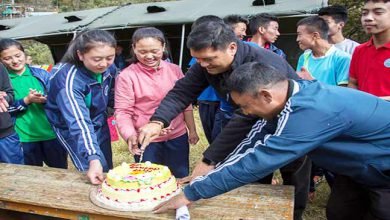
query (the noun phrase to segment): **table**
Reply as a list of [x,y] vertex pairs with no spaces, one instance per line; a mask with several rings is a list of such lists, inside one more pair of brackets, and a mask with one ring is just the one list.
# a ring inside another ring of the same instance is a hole
[[[39,215],[81,220],[124,219],[174,219],[175,213],[174,211],[162,214],[155,214],[148,212],[122,212],[107,210],[94,205],[89,199],[89,189],[93,186],[89,183],[84,174],[74,171],[54,168],[7,164],[0,163],[0,210],[11,210],[21,212],[39,214]],[[206,200],[201,200],[193,204],[189,207],[191,219],[293,219],[293,186],[251,184],[239,188],[228,193]]]

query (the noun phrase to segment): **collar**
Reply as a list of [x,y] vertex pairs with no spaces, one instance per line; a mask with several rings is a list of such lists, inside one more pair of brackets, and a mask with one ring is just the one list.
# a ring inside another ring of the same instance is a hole
[[244,57],[243,55],[245,51],[245,47],[251,47],[247,44],[245,45],[241,40],[237,40],[237,50],[232,63],[231,65],[231,69],[233,70],[237,68],[243,63]]
[[[366,42],[366,46],[369,47],[374,46],[375,47],[373,40],[373,37],[372,37]],[[388,42],[382,46],[376,49],[378,49],[383,47],[387,48],[390,48],[390,42]]]
[[289,79],[288,82],[288,88],[287,95],[287,99],[291,98],[291,97],[300,91],[300,89],[299,85],[296,81]]
[[136,65],[139,66],[137,67],[144,71],[150,73],[154,73],[161,70],[161,68],[162,70],[164,66],[164,62],[165,61],[161,60],[159,66],[156,68],[147,66],[138,61],[137,63],[136,61]]
[[312,58],[315,59],[321,59],[328,56],[336,50],[336,47],[334,45],[330,45],[332,46],[327,50],[323,56],[319,57],[315,57],[312,50],[310,50]]
[[288,100],[293,94],[294,86],[293,81],[289,79],[288,82],[287,98]]
[[[96,73],[94,73],[88,69],[83,65],[84,66],[79,67],[75,66],[78,70],[92,80],[94,80],[89,83],[95,83],[97,78]],[[109,66],[102,74],[101,72],[102,80],[103,81],[111,74],[110,71],[112,67],[113,66]],[[112,65],[114,65],[113,63]]]
[[28,66],[29,65],[25,65],[25,69],[23,73],[19,75],[19,73],[18,75],[15,71],[9,70],[8,69],[9,75],[10,78],[15,78],[21,76],[30,76],[32,75],[31,71]]
[[290,79],[289,78],[288,83],[287,97],[286,99],[287,101],[283,109],[279,114],[278,112],[277,118],[279,118],[284,114],[287,104],[288,101],[289,103],[289,99],[294,95],[299,92],[300,88],[299,89],[299,84],[295,81]]

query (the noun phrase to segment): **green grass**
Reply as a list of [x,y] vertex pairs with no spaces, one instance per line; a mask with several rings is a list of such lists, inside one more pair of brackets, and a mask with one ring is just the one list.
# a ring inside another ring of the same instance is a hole
[[[325,220],[325,208],[329,193],[329,188],[326,181],[322,181],[319,185],[316,193],[316,197],[313,202],[309,202],[305,211],[304,216],[304,220]],[[190,155],[190,170],[192,170],[198,161],[202,156],[203,151],[208,147],[208,143],[203,132],[197,110],[194,109],[195,120],[198,134],[200,138],[199,142],[195,145],[191,146]],[[118,166],[123,162],[134,162],[132,155],[128,152],[127,144],[122,140],[120,140],[112,143],[113,157],[114,166]],[[279,182],[283,182],[280,179],[280,174],[277,173],[275,176],[279,179]]]

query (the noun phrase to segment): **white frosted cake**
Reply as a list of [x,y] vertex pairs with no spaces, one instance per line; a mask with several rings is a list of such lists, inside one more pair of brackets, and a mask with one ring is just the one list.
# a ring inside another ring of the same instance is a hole
[[107,177],[98,190],[96,198],[98,201],[116,210],[131,211],[149,211],[162,202],[167,200],[180,192],[180,188],[177,183],[175,178],[171,173],[168,167],[161,165],[153,164],[149,162],[144,163],[124,163],[120,166],[116,167],[108,172]]

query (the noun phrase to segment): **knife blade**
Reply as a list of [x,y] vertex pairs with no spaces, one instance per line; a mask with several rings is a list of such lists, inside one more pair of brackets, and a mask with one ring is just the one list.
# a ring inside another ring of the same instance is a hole
[[140,163],[142,163],[144,150],[142,150],[140,155],[139,162]]

